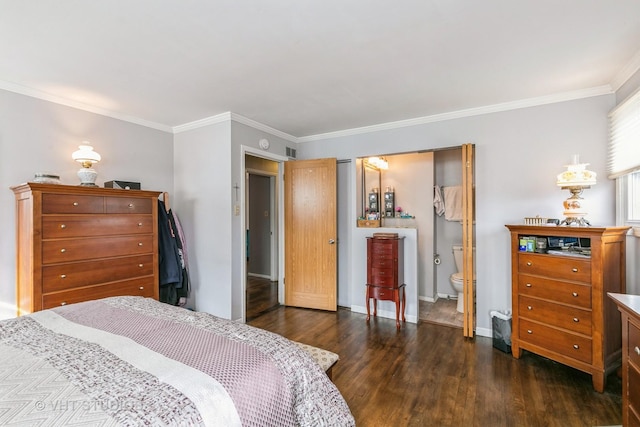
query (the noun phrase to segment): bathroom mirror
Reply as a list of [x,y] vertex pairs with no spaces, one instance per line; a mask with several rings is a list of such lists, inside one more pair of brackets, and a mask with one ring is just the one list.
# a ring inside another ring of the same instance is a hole
[[[358,159],[361,167],[361,182],[360,195],[361,203],[360,216],[366,219],[366,215],[369,205],[369,194],[377,190],[379,196],[380,198],[381,180],[381,173],[379,169],[371,165],[364,159]],[[382,200],[378,200],[378,212],[380,212]]]

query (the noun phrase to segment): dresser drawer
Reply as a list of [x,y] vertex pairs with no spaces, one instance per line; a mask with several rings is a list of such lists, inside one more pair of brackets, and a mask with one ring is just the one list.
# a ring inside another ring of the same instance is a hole
[[42,241],[42,252],[43,264],[49,264],[122,256],[151,253],[153,252],[153,235],[142,235],[138,236],[125,236],[107,237],[84,239],[66,239]]
[[104,197],[100,196],[78,195],[52,194],[42,194],[42,214],[87,214],[104,213]]
[[153,232],[153,217],[150,215],[108,215],[101,214],[92,216],[82,215],[54,215],[44,216],[42,220],[43,238],[46,239],[80,237],[87,237],[111,235],[142,234],[149,234]]
[[47,294],[43,294],[43,309],[46,309],[79,302],[115,296],[126,296],[126,295],[150,297],[154,295],[154,286],[158,286],[154,282],[154,277],[148,277],[118,282],[114,282],[106,284],[66,291]]
[[571,257],[536,254],[532,254],[518,253],[519,273],[526,274],[545,276],[553,279],[574,281],[587,283],[591,283],[591,264],[590,259],[582,259]]
[[[628,347],[629,362],[634,363],[636,367],[640,368],[640,328],[633,323],[629,322]],[[637,408],[640,410],[640,407]]]
[[[627,388],[630,413],[630,420],[632,419],[631,415],[634,411],[636,414],[640,414],[640,387],[637,386],[640,384],[640,373],[637,369],[630,365],[628,367],[628,375],[629,387]],[[630,425],[634,425],[631,422]]]
[[152,214],[152,202],[149,198],[123,197],[105,197],[105,205],[106,213],[111,214]]
[[592,311],[563,306],[550,302],[520,295],[519,300],[519,317],[534,320],[582,334],[587,335],[592,335]]
[[372,260],[371,264],[373,267],[380,268],[394,268],[397,263],[393,258],[388,257],[384,257],[372,256]]
[[568,304],[584,308],[592,308],[591,297],[591,286],[559,281],[542,277],[519,274],[518,279],[519,294],[524,295],[547,299],[561,303]]
[[385,286],[393,286],[397,285],[397,278],[394,273],[394,269],[390,268],[371,268],[370,277],[370,284]]
[[568,332],[564,332],[544,325],[521,318],[519,320],[519,338],[523,346],[529,343],[589,364],[592,363],[592,342],[589,338]]
[[153,255],[146,255],[114,258],[99,260],[50,265],[43,267],[43,293],[72,289],[80,287],[144,276],[153,275]]
[[386,241],[382,240],[383,241],[377,241],[371,245],[371,253],[370,253],[372,257],[383,258],[393,258],[394,250],[394,246],[395,240],[390,240]]
[[640,410],[636,413],[630,410],[629,413],[629,422],[628,427],[640,427]]
[[377,286],[368,286],[368,298],[373,298],[379,300],[388,300],[395,301],[395,294],[398,290],[398,288],[394,288]]

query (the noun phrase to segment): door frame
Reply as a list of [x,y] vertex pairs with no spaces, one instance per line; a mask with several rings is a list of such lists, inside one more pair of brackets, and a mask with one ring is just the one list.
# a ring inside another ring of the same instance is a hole
[[276,185],[276,190],[277,208],[276,206],[278,245],[277,253],[278,265],[278,298],[280,304],[284,304],[284,204],[284,182],[283,178],[284,172],[284,168],[283,163],[289,160],[290,158],[265,151],[250,146],[240,145],[240,166],[242,173],[242,178],[239,184],[239,193],[234,201],[235,206],[239,206],[239,214],[243,232],[239,234],[241,241],[239,247],[241,263],[241,322],[246,323],[246,290],[247,286],[246,247],[246,198],[247,194],[246,181],[246,170],[245,157],[247,154],[273,161],[278,163],[278,171]]

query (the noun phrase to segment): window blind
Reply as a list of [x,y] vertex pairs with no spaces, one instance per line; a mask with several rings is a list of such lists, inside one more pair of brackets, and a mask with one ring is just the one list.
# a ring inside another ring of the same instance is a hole
[[637,91],[626,100],[616,107],[609,113],[610,131],[608,149],[607,171],[609,179],[614,179],[632,172],[640,170],[640,91]]

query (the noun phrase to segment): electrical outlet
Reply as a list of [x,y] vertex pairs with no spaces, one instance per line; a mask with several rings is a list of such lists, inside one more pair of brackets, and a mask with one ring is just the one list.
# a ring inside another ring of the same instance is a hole
[[240,214],[240,207],[239,205],[235,205],[234,208],[234,214],[235,216],[239,216]]

